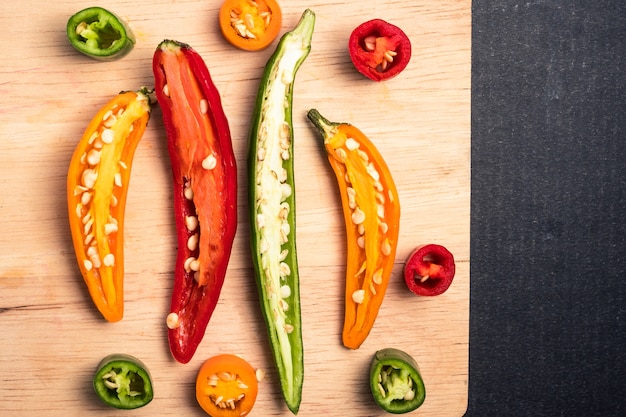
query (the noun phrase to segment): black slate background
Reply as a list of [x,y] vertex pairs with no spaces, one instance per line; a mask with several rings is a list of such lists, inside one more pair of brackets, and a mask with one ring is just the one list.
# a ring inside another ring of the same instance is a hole
[[472,203],[470,357],[469,400],[467,416],[626,416],[626,65],[626,0],[522,1],[473,0],[472,79]]

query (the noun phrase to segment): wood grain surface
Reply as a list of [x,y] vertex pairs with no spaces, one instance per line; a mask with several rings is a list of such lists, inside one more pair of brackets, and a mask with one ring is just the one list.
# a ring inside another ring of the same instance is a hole
[[[0,416],[203,416],[194,394],[195,375],[204,359],[219,353],[236,353],[266,372],[252,416],[290,415],[281,397],[261,315],[250,259],[246,201],[246,170],[247,135],[261,71],[277,43],[262,52],[237,51],[223,40],[216,23],[220,1],[195,0],[103,1],[97,4],[127,18],[137,37],[136,49],[118,62],[95,62],[71,49],[65,37],[65,22],[76,11],[95,4],[84,1],[23,0],[0,5],[0,32],[3,48],[0,63],[0,182],[1,186],[0,255],[0,326],[3,336],[0,348]],[[300,267],[305,355],[305,380],[300,416],[385,416],[372,401],[366,373],[373,353],[383,347],[397,347],[412,355],[420,365],[427,391],[425,403],[413,415],[436,416],[462,416],[466,410],[468,387],[470,156],[470,82],[471,0],[331,2],[281,1],[284,16],[282,34],[293,27],[306,7],[318,15],[312,48],[295,81],[294,111],[298,254]],[[70,240],[64,186],[70,157],[87,124],[99,108],[120,91],[152,85],[151,59],[157,44],[166,38],[188,43],[203,56],[219,91],[230,126],[239,169],[239,224],[225,285],[204,339],[191,363],[182,365],[172,359],[167,346],[165,320],[169,307],[175,255],[175,242],[169,161],[160,110],[155,108],[144,138],[136,151],[126,209],[125,252],[125,317],[120,323],[106,323],[93,306],[78,270]],[[306,118],[306,111],[314,107],[331,120],[352,123],[368,135],[386,159],[397,183],[402,209],[399,244],[393,278],[371,334],[359,350],[347,350],[341,345],[345,245],[340,203],[333,174],[322,152],[319,136]],[[373,18],[382,18],[403,28],[413,44],[413,57],[405,72],[384,83],[374,83],[354,71],[347,52],[347,39],[354,26]],[[156,398],[143,409],[123,413],[103,406],[92,391],[91,380],[99,359],[113,352],[130,353],[145,361],[152,373]],[[401,276],[404,261],[417,244],[442,243],[456,255],[457,275],[448,293],[431,299],[417,298],[407,290]]]

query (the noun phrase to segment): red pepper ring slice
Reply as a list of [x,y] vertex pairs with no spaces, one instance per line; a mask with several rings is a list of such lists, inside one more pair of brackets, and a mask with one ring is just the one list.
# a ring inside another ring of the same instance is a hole
[[426,296],[435,296],[444,293],[450,286],[453,280],[455,273],[455,264],[453,254],[443,246],[435,244],[430,244],[417,247],[408,258],[404,270],[404,276],[405,282],[410,291],[417,295]]
[[353,64],[358,71],[365,76],[375,81],[383,81],[394,77],[404,70],[410,61],[411,53],[411,44],[409,38],[400,28],[381,19],[373,19],[362,24],[355,28],[351,34],[348,45],[350,56]]

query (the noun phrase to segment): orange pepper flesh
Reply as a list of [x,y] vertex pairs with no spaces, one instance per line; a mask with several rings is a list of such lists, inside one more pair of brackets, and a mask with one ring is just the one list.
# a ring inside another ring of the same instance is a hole
[[342,203],[347,241],[347,252],[345,294],[345,312],[343,332],[343,345],[355,350],[364,342],[373,326],[382,303],[394,264],[399,231],[400,207],[397,190],[390,172],[383,158],[372,142],[357,127],[344,123],[330,123],[315,110],[311,110],[308,116],[323,133],[325,147],[329,161],[337,179]]
[[219,12],[219,23],[222,33],[226,40],[234,46],[243,50],[251,51],[255,51],[263,49],[270,45],[279,34],[282,22],[282,12],[277,2],[273,0],[227,0],[223,4]]
[[196,399],[204,411],[212,417],[239,417],[249,414],[255,403],[258,391],[258,384],[255,371],[249,363],[240,357],[232,354],[221,354],[208,359],[201,367],[196,378]]
[[67,197],[71,235],[79,267],[93,302],[106,320],[112,322],[121,320],[123,316],[123,285],[124,269],[123,248],[124,212],[134,152],[145,130],[150,114],[150,99],[142,92],[123,92],[115,97],[99,110],[86,129],[71,159],[67,179]]

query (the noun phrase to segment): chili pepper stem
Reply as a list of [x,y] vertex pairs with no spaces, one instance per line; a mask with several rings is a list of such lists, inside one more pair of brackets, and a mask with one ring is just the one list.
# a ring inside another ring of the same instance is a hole
[[318,130],[322,138],[326,141],[330,137],[334,136],[337,131],[337,127],[339,124],[330,121],[321,115],[317,109],[310,109],[307,114],[308,118]]

